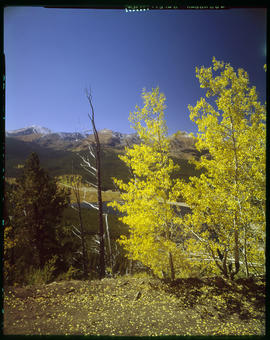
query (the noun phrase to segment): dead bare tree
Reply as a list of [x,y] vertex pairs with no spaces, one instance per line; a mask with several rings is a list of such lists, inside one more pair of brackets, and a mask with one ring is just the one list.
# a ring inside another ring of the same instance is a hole
[[96,180],[96,185],[93,185],[97,188],[98,200],[99,224],[99,244],[100,248],[99,255],[99,278],[102,279],[105,275],[105,255],[104,238],[103,215],[102,195],[101,190],[101,154],[100,143],[98,133],[96,129],[95,122],[95,116],[93,104],[91,91],[86,90],[86,96],[90,105],[91,113],[88,113],[88,116],[91,122],[95,140],[95,151],[89,145],[89,150],[90,156],[95,159],[95,166],[91,165],[90,159],[86,159],[85,157],[81,157],[83,161],[82,165],[90,173],[95,176]]

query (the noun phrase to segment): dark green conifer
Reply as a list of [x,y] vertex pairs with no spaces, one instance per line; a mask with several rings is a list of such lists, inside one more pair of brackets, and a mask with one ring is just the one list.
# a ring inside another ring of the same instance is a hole
[[32,253],[31,265],[42,268],[51,257],[56,254],[59,247],[57,239],[57,228],[59,227],[62,216],[63,210],[69,204],[69,193],[64,189],[59,189],[54,178],[50,177],[48,173],[41,167],[38,155],[36,153],[32,153],[24,166],[22,175],[17,181],[15,217],[17,226],[17,230],[21,237],[21,241],[25,247],[29,247]]

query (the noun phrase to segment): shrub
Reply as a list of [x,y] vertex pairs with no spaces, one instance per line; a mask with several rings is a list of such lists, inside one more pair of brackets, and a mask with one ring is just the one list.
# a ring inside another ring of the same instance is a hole
[[75,278],[79,271],[79,269],[75,268],[71,265],[68,270],[67,272],[59,274],[57,278],[58,281],[68,281]]
[[34,268],[32,265],[29,270],[26,274],[26,283],[30,285],[45,284],[51,282],[54,276],[54,272],[56,268],[55,265],[57,258],[55,254],[51,259],[47,261],[43,268]]

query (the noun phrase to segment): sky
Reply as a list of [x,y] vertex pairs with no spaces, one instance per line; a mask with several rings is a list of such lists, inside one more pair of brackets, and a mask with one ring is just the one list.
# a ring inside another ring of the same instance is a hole
[[252,8],[245,8],[218,10],[158,10],[135,12],[127,12],[123,10],[67,9],[51,9],[39,7],[6,7],[4,11],[4,50],[6,61],[6,131],[37,125],[49,128],[54,132],[83,132],[92,128],[88,116],[90,109],[85,93],[85,88],[91,88],[95,113],[96,126],[98,130],[106,128],[124,133],[133,133],[128,119],[129,113],[134,111],[136,105],[143,106],[141,95],[144,88],[148,91],[158,86],[166,98],[165,117],[170,135],[178,130],[197,133],[197,125],[190,121],[188,104],[195,106],[197,102],[205,93],[195,75],[195,66],[211,67],[213,55],[218,59],[231,64],[235,69],[242,68],[249,73],[250,85],[255,85],[259,94],[259,100],[264,103],[266,99],[266,75],[262,66],[266,63],[266,9]]

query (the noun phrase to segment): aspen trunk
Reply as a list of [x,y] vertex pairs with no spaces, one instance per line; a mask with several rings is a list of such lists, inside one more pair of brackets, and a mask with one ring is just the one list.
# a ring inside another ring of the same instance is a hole
[[249,270],[247,258],[247,247],[246,232],[246,226],[243,228],[245,228],[244,231],[245,231],[244,236],[244,256],[246,271],[246,276],[249,277]]
[[83,270],[85,280],[87,277],[87,273],[88,273],[86,261],[87,261],[87,254],[85,244],[85,235],[82,218],[81,209],[81,205],[79,200],[78,203],[78,210],[80,223],[81,239],[82,246],[83,260]]
[[234,250],[235,264],[235,271],[233,272],[233,276],[232,278],[238,273],[240,268],[239,257],[239,239],[238,230],[235,230],[234,234],[235,244]]
[[112,252],[111,247],[110,236],[109,229],[108,220],[108,216],[109,215],[105,214],[105,220],[106,230],[108,243],[109,257],[109,261],[111,269],[111,272],[113,267],[112,258]]
[[170,268],[171,276],[171,280],[174,281],[175,279],[175,273],[172,254],[173,253],[169,252],[169,260]]

